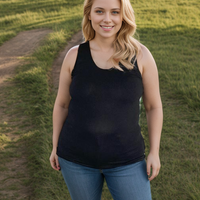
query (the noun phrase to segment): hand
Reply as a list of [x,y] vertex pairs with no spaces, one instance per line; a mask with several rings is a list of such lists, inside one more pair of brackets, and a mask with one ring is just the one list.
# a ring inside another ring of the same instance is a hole
[[[153,180],[159,173],[160,167],[161,167],[159,155],[157,154],[149,153],[148,157],[147,158],[147,174],[149,177],[149,181]],[[152,172],[151,174],[151,170],[152,168]]]
[[60,170],[60,166],[58,161],[58,157],[56,153],[56,150],[53,149],[49,160],[50,160],[51,166],[53,169],[59,171]]

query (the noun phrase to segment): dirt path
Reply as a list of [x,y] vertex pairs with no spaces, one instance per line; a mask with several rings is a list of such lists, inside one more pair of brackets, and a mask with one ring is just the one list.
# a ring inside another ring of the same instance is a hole
[[[6,88],[12,84],[12,83],[5,81],[9,78],[13,77],[15,74],[15,70],[17,66],[21,65],[23,61],[18,58],[22,57],[27,56],[32,53],[36,49],[47,34],[48,34],[52,31],[48,29],[38,29],[34,30],[26,31],[20,33],[12,39],[4,43],[0,48],[0,103],[0,136],[1,136],[3,128],[7,131],[4,133],[9,140],[15,142],[20,136],[15,134],[18,124],[23,123],[18,120],[13,120],[13,116],[10,116],[8,110],[16,105],[11,104],[8,109],[7,100]],[[23,149],[23,145],[20,141],[16,143],[12,143],[11,147],[4,149],[5,148],[0,149],[0,160],[1,158],[0,167],[0,199],[6,199],[10,200],[19,199],[31,199],[31,190],[27,184],[28,179],[28,175],[26,167],[27,163],[25,155],[24,156],[25,149]],[[7,128],[6,124],[10,125]]]
[[35,49],[35,48],[39,46],[40,41],[49,33],[52,31],[48,29],[37,29],[35,30],[25,31],[18,34],[17,36],[10,40],[4,43],[0,48],[0,84],[5,80],[10,77],[14,75],[15,68],[19,65],[20,61],[19,57],[26,56],[32,53]]

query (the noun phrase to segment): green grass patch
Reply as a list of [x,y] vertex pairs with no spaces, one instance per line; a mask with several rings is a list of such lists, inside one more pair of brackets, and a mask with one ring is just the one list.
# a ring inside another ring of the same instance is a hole
[[4,134],[0,133],[0,149],[3,149],[5,144],[7,144],[10,140],[10,138]]

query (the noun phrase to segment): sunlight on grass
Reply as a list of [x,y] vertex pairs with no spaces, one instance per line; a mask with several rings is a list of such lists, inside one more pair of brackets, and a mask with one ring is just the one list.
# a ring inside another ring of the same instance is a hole
[[3,149],[5,146],[10,140],[10,138],[4,134],[1,133],[1,127],[0,130],[0,149]]
[[[30,1],[28,5],[27,4],[27,9],[23,10],[22,11],[16,14],[16,13],[9,12],[11,13],[1,17],[0,18],[0,31],[1,29],[0,38],[0,44],[1,44],[8,39],[12,37],[20,31],[22,30],[26,30],[36,28],[41,28],[45,27],[48,28],[52,28],[56,27],[61,23],[72,18],[81,17],[82,13],[82,5],[80,5],[76,3],[70,3],[71,7],[67,6],[65,7],[61,5],[65,2],[60,2],[60,7],[56,10],[57,9],[52,9],[48,10],[48,8],[40,9],[32,11],[30,9],[29,11]],[[54,2],[51,2],[53,4],[49,6],[54,6]],[[0,5],[3,7],[4,5],[5,4]],[[67,23],[66,26],[68,26]]]

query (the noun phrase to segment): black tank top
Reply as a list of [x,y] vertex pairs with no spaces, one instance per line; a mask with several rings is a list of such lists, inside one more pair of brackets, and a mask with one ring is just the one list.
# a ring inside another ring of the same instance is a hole
[[133,70],[129,70],[120,63],[118,64],[124,71],[113,68],[109,69],[103,69],[98,67],[93,61],[90,50],[89,42],[86,42],[79,45],[78,53],[75,65],[71,75],[72,75],[72,81],[70,87],[70,91],[71,99],[68,110],[68,114],[62,128],[59,138],[57,150],[57,155],[65,159],[85,166],[102,169],[116,167],[129,164],[143,160],[145,156],[144,152],[145,148],[143,137],[142,137],[139,124],[139,100],[143,93],[143,87],[141,75],[137,65],[137,61],[135,61]]

